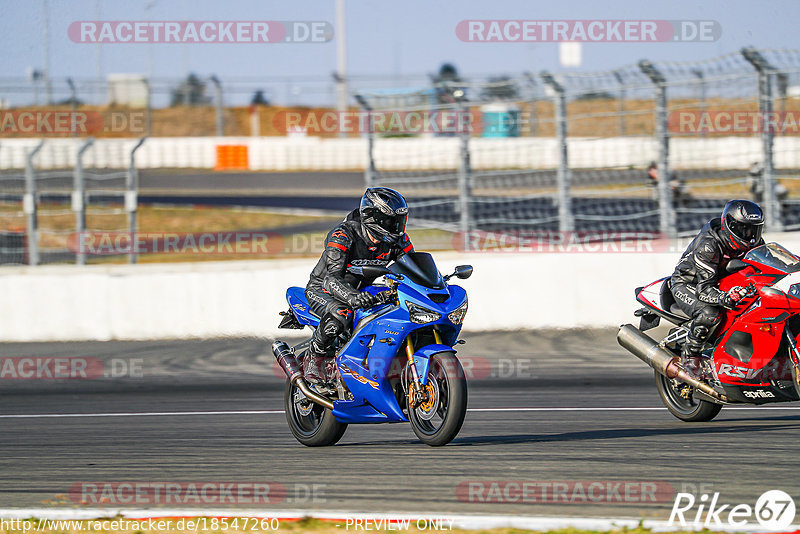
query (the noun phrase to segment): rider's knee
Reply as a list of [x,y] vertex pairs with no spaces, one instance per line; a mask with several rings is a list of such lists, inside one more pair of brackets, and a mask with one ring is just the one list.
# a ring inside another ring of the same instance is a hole
[[695,324],[703,326],[711,330],[717,326],[721,321],[721,316],[722,312],[721,308],[714,306],[704,306],[697,314],[694,319]]
[[320,329],[326,336],[333,337],[337,336],[344,331],[344,325],[334,314],[326,313],[321,319],[319,327]]
[[335,337],[349,332],[352,321],[352,309],[340,306],[333,307],[326,312],[321,319],[319,327],[324,334],[329,337]]

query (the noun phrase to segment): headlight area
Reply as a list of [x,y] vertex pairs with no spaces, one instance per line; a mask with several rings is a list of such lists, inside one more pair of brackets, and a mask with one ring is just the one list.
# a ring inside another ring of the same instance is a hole
[[464,318],[467,312],[468,308],[468,302],[465,298],[465,303],[454,311],[448,314],[448,318],[453,324],[458,325],[462,324]]
[[800,283],[795,283],[789,287],[788,295],[789,293],[789,295],[794,297],[800,299]]
[[425,324],[439,320],[441,318],[441,314],[421,306],[408,301],[406,301],[411,322],[418,324]]

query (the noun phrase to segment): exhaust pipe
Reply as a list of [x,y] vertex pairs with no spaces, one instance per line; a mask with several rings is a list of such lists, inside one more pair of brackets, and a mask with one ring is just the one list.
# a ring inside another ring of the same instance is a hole
[[310,400],[331,410],[334,408],[332,401],[311,390],[305,380],[299,364],[291,348],[284,341],[275,341],[272,346],[273,353],[278,363],[285,373],[289,381],[293,384]]
[[617,337],[617,341],[620,345],[659,373],[671,379],[678,379],[711,397],[722,402],[728,402],[728,398],[724,395],[719,393],[711,387],[688,374],[680,365],[674,355],[662,347],[654,340],[629,323],[620,327]]

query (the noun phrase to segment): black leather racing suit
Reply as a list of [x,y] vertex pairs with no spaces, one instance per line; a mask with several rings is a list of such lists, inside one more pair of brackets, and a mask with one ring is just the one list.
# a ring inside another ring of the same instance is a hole
[[692,318],[688,326],[689,332],[684,348],[684,356],[699,356],[704,344],[719,326],[723,309],[722,303],[726,293],[717,288],[718,282],[726,273],[725,269],[729,260],[736,256],[731,253],[721,233],[721,218],[715,218],[705,225],[687,248],[671,277],[671,290],[679,308]]
[[413,251],[413,246],[406,233],[398,244],[390,245],[382,242],[374,244],[365,233],[361,223],[358,208],[346,216],[344,221],[331,231],[326,237],[322,256],[311,273],[305,292],[312,312],[320,317],[320,324],[312,338],[312,353],[330,355],[336,338],[342,333],[349,333],[352,327],[353,310],[347,305],[349,298],[357,293],[365,281],[359,277],[347,272],[347,266],[384,266],[406,253]]

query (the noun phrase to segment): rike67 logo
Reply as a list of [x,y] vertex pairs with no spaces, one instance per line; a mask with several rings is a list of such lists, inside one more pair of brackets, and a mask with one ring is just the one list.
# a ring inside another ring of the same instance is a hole
[[702,494],[698,499],[692,493],[677,493],[669,520],[670,526],[712,529],[717,528],[743,528],[758,525],[771,533],[787,529],[794,521],[796,510],[794,501],[790,495],[780,490],[770,490],[763,493],[757,500],[754,506],[745,503],[736,505],[720,503],[718,491],[712,495]]

